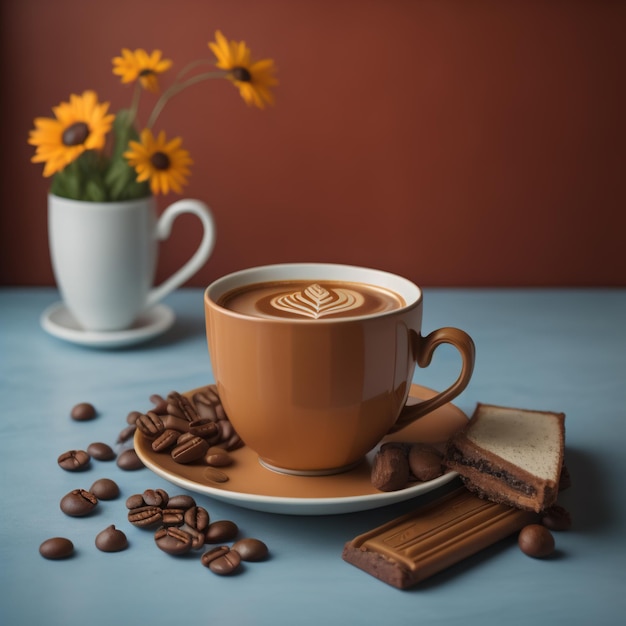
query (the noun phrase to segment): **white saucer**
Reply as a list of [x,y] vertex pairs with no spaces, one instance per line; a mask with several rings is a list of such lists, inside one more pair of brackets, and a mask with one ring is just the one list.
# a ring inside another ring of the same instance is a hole
[[[449,471],[430,481],[412,483],[405,489],[389,492],[378,491],[371,483],[371,465],[375,451],[371,452],[363,462],[350,471],[330,476],[301,476],[277,473],[263,466],[254,452],[246,446],[231,452],[235,463],[223,470],[228,476],[228,482],[214,482],[203,464],[179,464],[173,461],[170,454],[153,452],[149,441],[137,430],[134,441],[135,449],[142,462],[153,472],[177,486],[241,507],[271,513],[299,515],[323,515],[347,513],[368,510],[404,501],[433,490],[453,480],[458,473]],[[449,436],[467,424],[468,417],[455,405],[448,403],[425,416],[384,440],[423,442],[442,448]],[[435,391],[412,384],[409,404],[434,396]],[[191,398],[197,389],[184,393]]]
[[140,315],[131,328],[125,330],[104,332],[84,330],[61,301],[47,308],[40,317],[40,322],[43,329],[50,334],[58,338],[81,345],[100,348],[115,348],[131,345],[149,340],[163,333],[173,325],[175,318],[173,311],[168,307],[162,304],[154,306]]

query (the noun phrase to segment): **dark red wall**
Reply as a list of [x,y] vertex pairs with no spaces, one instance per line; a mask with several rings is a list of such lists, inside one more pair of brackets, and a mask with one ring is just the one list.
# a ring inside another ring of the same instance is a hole
[[[1,5],[2,125],[0,232],[0,284],[54,285],[47,247],[46,196],[48,185],[26,142],[34,117],[51,115],[51,107],[91,87],[116,110],[129,104],[131,92],[111,72],[111,60],[123,47],[160,49],[177,64],[171,75],[191,60],[210,53],[206,45],[218,28],[230,39],[245,39],[256,57],[273,57],[280,72],[275,107],[264,111],[247,108],[232,86],[222,81],[197,85],[170,103],[159,124],[170,136],[181,135],[195,162],[186,195],[206,201],[213,208],[219,231],[214,256],[190,284],[201,287],[223,273],[251,265],[298,260],[342,262],[381,267],[431,286],[626,285],[626,171],[626,3],[599,0],[558,2],[442,0],[109,0],[103,3],[80,0],[3,0]],[[193,219],[182,220],[160,258],[160,278],[182,263],[198,240]]]

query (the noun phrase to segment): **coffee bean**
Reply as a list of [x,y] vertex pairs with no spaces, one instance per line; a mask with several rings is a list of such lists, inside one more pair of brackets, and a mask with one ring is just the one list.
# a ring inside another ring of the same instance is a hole
[[75,489],[64,496],[60,502],[60,508],[67,515],[75,517],[81,517],[90,514],[98,503],[98,499],[94,494],[82,489]]
[[118,466],[122,469],[126,471],[132,471],[140,469],[144,467],[144,465],[134,449],[126,449],[119,455],[116,462]]
[[185,512],[183,509],[177,508],[169,508],[169,507],[162,510],[162,522],[164,526],[179,526],[183,525]]
[[185,510],[190,508],[196,506],[196,502],[192,496],[185,494],[180,494],[174,496],[169,499],[168,503],[168,507],[179,508]]
[[157,506],[163,508],[167,506],[169,499],[169,495],[165,490],[161,489],[148,489],[143,492],[142,497],[145,504],[149,506]]
[[144,502],[142,494],[133,494],[127,498],[125,504],[128,509],[136,509],[145,506],[145,502]]
[[128,413],[126,418],[126,422],[130,425],[136,425],[137,419],[143,414],[140,412],[135,410]]
[[263,542],[254,538],[244,538],[239,540],[232,545],[231,550],[238,552],[243,561],[260,561],[266,559],[269,553],[267,545]]
[[193,434],[209,440],[219,438],[220,434],[217,424],[209,419],[198,419],[189,423],[189,432]]
[[149,399],[154,405],[153,411],[159,415],[164,415],[167,411],[167,400],[160,395],[156,394],[152,394]]
[[156,439],[165,429],[164,423],[160,416],[152,411],[148,411],[148,413],[140,415],[137,419],[135,424],[138,430],[147,438],[151,440]]
[[90,463],[91,457],[86,451],[80,450],[70,450],[60,455],[57,460],[59,466],[67,471],[81,471],[87,469]]
[[209,447],[208,441],[198,436],[194,436],[177,445],[171,452],[171,456],[177,463],[186,464],[192,463],[202,458],[205,454]]
[[157,546],[166,553],[173,555],[180,555],[189,552],[192,548],[192,538],[189,533],[177,527],[160,527],[155,533],[154,539]]
[[128,543],[127,538],[123,531],[116,529],[115,525],[111,525],[96,535],[95,544],[98,549],[105,552],[116,552],[124,550],[128,547]]
[[177,445],[182,445],[196,437],[196,435],[192,434],[187,428],[187,430],[179,432],[177,439]]
[[40,545],[39,550],[42,557],[49,559],[62,559],[70,557],[74,551],[74,547],[72,541],[63,537],[54,537],[46,540]]
[[184,520],[185,524],[193,528],[202,532],[205,532],[209,525],[210,519],[208,511],[204,508],[200,506],[189,508],[184,514]]
[[570,513],[563,506],[556,504],[550,507],[545,511],[541,520],[542,524],[551,530],[558,531],[566,530],[570,529],[572,525],[572,521]]
[[133,438],[134,435],[137,429],[135,424],[132,424],[123,429],[119,434],[117,439],[117,443],[123,443]]
[[161,452],[166,451],[172,448],[177,442],[180,433],[177,431],[170,428],[166,428],[157,438],[153,440],[151,446],[154,452]]
[[183,419],[188,422],[192,422],[198,419],[198,415],[196,411],[195,407],[189,399],[177,392],[171,392],[168,396],[167,414]]
[[228,575],[232,574],[239,568],[241,561],[241,557],[238,552],[230,549],[226,546],[221,546],[212,549],[202,555],[201,562],[204,566],[209,568],[213,572],[219,575]]
[[127,516],[129,522],[135,526],[140,527],[149,527],[162,523],[162,508],[155,506],[143,506],[130,509]]
[[181,528],[191,536],[192,540],[192,549],[197,550],[203,547],[205,542],[205,537],[204,533],[196,529],[184,524]]
[[548,529],[544,526],[540,524],[531,524],[524,527],[520,532],[518,538],[518,543],[520,548],[526,555],[537,558],[545,558],[553,553],[555,546],[554,538]]
[[189,423],[187,420],[171,415],[166,415],[162,417],[165,429],[170,429],[176,431],[179,433],[189,432]]
[[108,444],[100,442],[95,442],[90,444],[87,448],[86,452],[93,458],[100,461],[106,461],[113,460],[116,456],[116,454],[112,448]]
[[234,428],[229,420],[219,420],[218,423],[218,428],[220,432],[220,441],[227,441],[231,439],[235,433]]
[[221,543],[230,541],[235,538],[239,530],[237,525],[233,522],[229,520],[219,520],[209,524],[206,533],[206,543]]
[[233,461],[233,457],[225,450],[219,447],[210,447],[206,453],[204,459],[206,464],[212,467],[226,467],[232,465]]
[[93,494],[100,500],[112,500],[118,497],[120,493],[119,487],[115,481],[107,478],[102,478],[95,481],[90,488],[89,491]]
[[92,419],[96,417],[96,411],[93,405],[87,402],[83,402],[74,406],[71,410],[70,417],[76,421],[87,421]]

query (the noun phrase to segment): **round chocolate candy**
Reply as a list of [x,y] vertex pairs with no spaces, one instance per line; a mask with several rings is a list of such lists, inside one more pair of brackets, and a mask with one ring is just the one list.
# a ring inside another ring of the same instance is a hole
[[73,420],[78,421],[87,421],[92,419],[96,417],[97,413],[94,406],[90,403],[86,402],[82,402],[75,405],[71,410],[70,415]]
[[41,543],[39,550],[40,554],[45,558],[54,560],[68,558],[74,553],[74,547],[72,541],[63,537],[54,537],[48,539]]
[[554,538],[548,529],[544,526],[540,524],[531,524],[524,527],[520,532],[518,538],[518,543],[521,550],[527,555],[536,558],[544,558],[549,556],[554,552],[555,544]]
[[102,478],[95,481],[90,488],[89,491],[101,500],[112,500],[118,497],[120,493],[119,487],[115,481],[107,478]]

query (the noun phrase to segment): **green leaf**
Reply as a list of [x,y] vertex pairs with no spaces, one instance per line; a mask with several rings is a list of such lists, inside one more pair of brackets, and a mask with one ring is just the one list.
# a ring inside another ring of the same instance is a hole
[[134,126],[129,109],[122,109],[117,113],[113,124],[112,131],[114,138],[114,144],[112,156],[113,161],[124,157],[123,154],[128,148],[129,141],[139,141],[139,135]]
[[148,182],[137,183],[136,178],[137,174],[134,168],[129,165],[123,154],[128,150],[130,141],[139,141],[139,135],[135,129],[130,111],[122,108],[117,114],[113,126],[114,145],[111,160],[105,176],[105,182],[109,190],[110,200],[126,200],[146,197],[151,194]]
[[105,188],[101,181],[91,179],[86,181],[85,190],[83,199],[87,201],[98,202],[105,202],[108,200]]
[[82,190],[81,179],[81,171],[76,162],[72,162],[63,169],[55,174],[51,187],[51,192],[56,195],[70,199],[78,200],[82,200],[81,188]]

